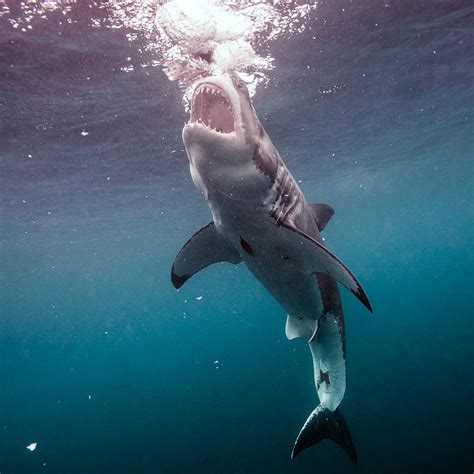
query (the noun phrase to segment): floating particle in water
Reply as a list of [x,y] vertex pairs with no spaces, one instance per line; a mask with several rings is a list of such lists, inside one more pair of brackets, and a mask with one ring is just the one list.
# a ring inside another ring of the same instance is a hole
[[36,449],[37,445],[37,443],[35,442],[32,443],[25,447],[30,451],[34,451]]

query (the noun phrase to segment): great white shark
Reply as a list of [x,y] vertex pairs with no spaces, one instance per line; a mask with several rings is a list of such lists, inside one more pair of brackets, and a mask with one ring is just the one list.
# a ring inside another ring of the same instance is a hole
[[320,403],[311,413],[297,437],[291,454],[292,458],[304,449],[324,439],[331,439],[344,449],[353,462],[357,463],[357,455],[349,429],[338,407],[342,400],[346,389],[345,334],[343,311],[338,286],[338,282],[348,289],[372,312],[368,298],[354,274],[324,245],[321,232],[335,211],[327,204],[309,204],[294,178],[284,163],[258,118],[245,83],[232,71],[202,79],[193,86],[190,120],[184,127],[182,135],[189,161],[192,180],[209,205],[213,219],[193,235],[184,245],[172,264],[171,280],[178,289],[193,275],[211,264],[224,261],[236,264],[243,262],[247,267],[287,312],[286,333],[288,339],[301,338],[307,341],[313,358],[315,384]]

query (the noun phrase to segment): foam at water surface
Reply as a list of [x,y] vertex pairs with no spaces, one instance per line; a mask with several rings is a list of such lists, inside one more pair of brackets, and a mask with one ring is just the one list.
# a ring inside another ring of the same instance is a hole
[[317,7],[317,2],[305,2],[290,0],[285,2],[257,0],[173,0],[165,2],[116,2],[110,4],[115,16],[125,25],[145,33],[148,42],[147,49],[156,52],[169,80],[177,80],[185,90],[184,100],[186,107],[189,105],[190,87],[198,78],[232,69],[238,73],[247,82],[251,95],[254,95],[258,85],[268,80],[268,72],[274,67],[273,58],[267,51],[269,43],[279,37],[303,31],[305,26],[304,20],[309,13]]
[[[310,12],[317,7],[317,2],[305,2],[300,0],[144,0],[112,0],[102,3],[91,1],[90,5],[107,12],[106,19],[90,17],[91,24],[97,27],[126,28],[129,41],[142,41],[141,49],[154,56],[153,60],[145,61],[142,66],[162,66],[169,79],[178,81],[184,90],[184,103],[188,108],[191,86],[199,78],[232,69],[237,72],[248,85],[250,94],[254,95],[258,85],[268,81],[268,72],[274,68],[274,59],[268,51],[269,44],[277,38],[301,32],[305,29],[305,20]],[[7,16],[12,27],[25,31],[33,29],[32,20],[36,18],[48,20],[48,13],[60,9],[67,20],[75,1],[50,1],[32,1],[20,4],[21,15],[13,14],[5,5],[0,11],[0,17]],[[125,71],[133,71],[133,66],[121,68]]]

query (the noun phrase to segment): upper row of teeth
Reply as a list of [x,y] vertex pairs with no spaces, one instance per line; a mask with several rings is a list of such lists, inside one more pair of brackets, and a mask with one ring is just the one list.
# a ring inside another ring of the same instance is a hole
[[205,84],[207,85],[202,86],[198,89],[197,94],[204,92],[223,96],[219,89],[214,87],[211,85]]

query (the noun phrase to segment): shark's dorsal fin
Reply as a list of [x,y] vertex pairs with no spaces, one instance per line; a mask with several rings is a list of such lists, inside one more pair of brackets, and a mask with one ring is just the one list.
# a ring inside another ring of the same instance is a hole
[[333,215],[335,211],[332,207],[326,204],[322,203],[317,203],[315,204],[310,204],[311,209],[315,220],[319,230],[322,231],[326,226],[328,222]]
[[215,227],[214,222],[211,222],[199,230],[186,242],[176,257],[173,264],[171,272],[171,279],[175,288],[180,288],[190,277],[204,268],[214,263],[225,261],[235,264],[241,263],[241,258],[239,254],[231,244],[221,234]]
[[280,228],[287,240],[289,257],[296,261],[298,266],[307,274],[314,274],[318,273],[327,274],[339,282],[352,292],[371,313],[372,309],[366,294],[359,282],[353,274],[344,263],[322,244],[309,235],[288,223],[281,223]]

